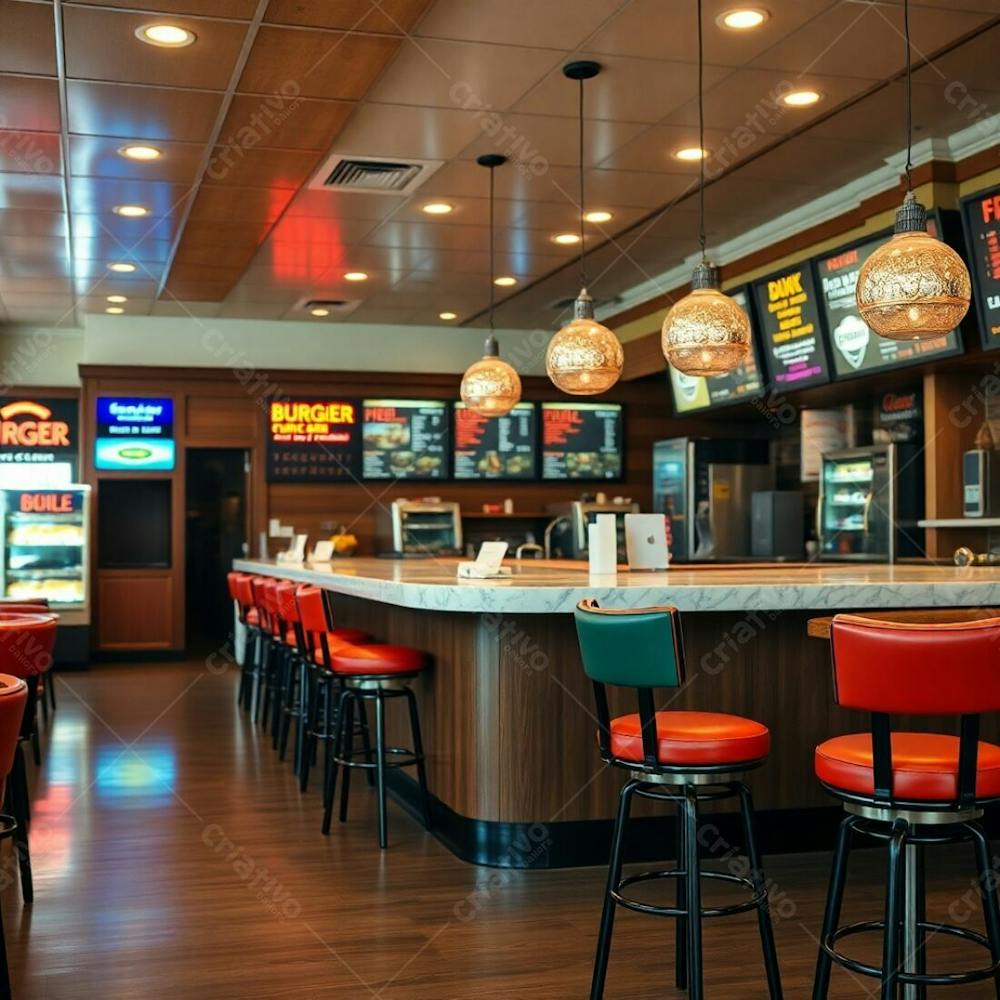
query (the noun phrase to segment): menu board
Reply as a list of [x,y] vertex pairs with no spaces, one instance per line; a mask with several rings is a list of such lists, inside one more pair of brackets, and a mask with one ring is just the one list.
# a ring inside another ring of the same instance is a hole
[[795,267],[778,273],[756,283],[753,287],[760,324],[763,356],[770,382],[775,389],[795,390],[829,381],[827,358],[820,331],[818,302],[809,262],[803,262]]
[[[920,341],[894,341],[879,336],[873,332],[859,315],[855,293],[861,267],[874,251],[884,244],[891,234],[885,233],[825,257],[818,258],[815,262],[821,295],[821,304],[827,327],[835,377],[839,379],[860,376],[871,372],[913,364],[932,358],[961,353],[962,346],[957,333],[953,331],[946,336]],[[936,236],[936,230],[931,219],[928,228]]]
[[589,480],[620,479],[623,471],[623,421],[621,404],[609,403],[555,403],[542,403],[543,468],[542,478],[548,480],[584,479]]
[[456,479],[465,480],[483,479],[506,480],[520,480],[537,478],[536,428],[536,407],[534,403],[518,403],[509,414],[498,417],[485,417],[458,401],[454,405],[455,411],[454,474]]
[[363,405],[363,476],[367,479],[412,479],[439,480],[448,478],[450,404],[444,401],[397,399],[365,399]]
[[[668,366],[673,394],[675,413],[681,414],[713,407],[723,406],[757,398],[763,393],[764,387],[754,338],[752,336],[750,350],[743,362],[730,372],[715,377],[707,378],[686,375],[671,365]],[[731,293],[731,297],[745,310],[749,312],[748,294],[744,288]]]
[[95,451],[95,468],[102,470],[169,471],[175,467],[175,448],[173,418],[173,400],[169,398],[97,397]]
[[356,478],[360,475],[361,454],[360,405],[357,400],[313,399],[273,400],[268,406],[267,440],[267,482],[332,482]]
[[987,349],[1000,349],[1000,187],[966,198],[962,206],[973,288],[983,345]]

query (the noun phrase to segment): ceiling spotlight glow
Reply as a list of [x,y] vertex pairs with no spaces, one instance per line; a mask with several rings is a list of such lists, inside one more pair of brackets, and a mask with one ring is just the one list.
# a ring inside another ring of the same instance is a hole
[[444,321],[454,321],[457,317],[456,312],[446,311],[439,314],[439,318]]
[[321,318],[329,315],[329,309],[321,307],[315,307],[310,310],[311,315],[315,317]]
[[784,95],[779,99],[781,103],[788,107],[797,108],[813,106],[819,102],[822,96],[819,92],[809,89],[805,89],[797,91],[793,91]]
[[107,314],[116,315],[120,315],[124,313],[124,309],[119,306],[108,306],[105,311]]
[[445,215],[449,214],[454,210],[454,206],[450,204],[442,202],[431,202],[422,206],[422,211],[427,214],[432,215]]
[[584,221],[594,224],[602,224],[610,221],[613,217],[611,211],[601,210],[594,210],[587,212],[584,216]]
[[517,283],[517,279],[511,276],[500,276],[494,279],[494,284],[500,287],[512,287]]
[[162,152],[157,147],[139,144],[131,144],[119,148],[118,154],[126,158],[138,161],[149,161],[157,159],[162,156]]
[[128,301],[127,297],[125,295],[117,294],[114,294],[107,296],[106,301],[110,303],[117,304],[124,303]]
[[737,31],[751,30],[764,24],[769,19],[769,13],[761,8],[736,8],[724,12],[717,17],[717,22],[720,26]]
[[343,276],[346,281],[353,282],[362,282],[368,279],[368,273],[361,271],[348,271]]
[[136,269],[136,265],[128,262],[113,262],[108,264],[109,269],[117,273],[133,273]]
[[577,245],[580,241],[580,236],[575,233],[567,233],[558,234],[552,237],[554,242],[561,245]]
[[194,32],[178,25],[166,23],[155,23],[141,26],[135,30],[136,36],[145,43],[161,47],[172,48],[181,48],[191,45],[196,39]]
[[673,153],[673,157],[678,160],[684,162],[696,162],[707,158],[709,154],[707,150],[699,147],[685,147],[677,150]]
[[112,207],[114,214],[128,218],[141,218],[148,215],[149,211],[146,207],[138,205],[120,205]]

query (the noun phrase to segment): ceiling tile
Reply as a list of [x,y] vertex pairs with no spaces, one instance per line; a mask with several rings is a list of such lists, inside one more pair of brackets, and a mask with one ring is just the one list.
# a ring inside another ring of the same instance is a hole
[[0,209],[0,234],[28,236],[64,236],[66,232],[66,216],[60,212],[36,211],[18,208]]
[[12,208],[56,212],[63,210],[62,182],[59,176],[21,173],[0,173],[0,209],[8,209]]
[[43,278],[14,278],[0,277],[0,297],[10,292],[19,293],[45,294],[49,293],[72,294],[72,281],[68,278],[49,277]]
[[155,303],[151,311],[152,315],[191,318],[212,318],[218,315],[221,309],[221,303],[214,302],[183,301],[165,292],[164,297]]
[[0,107],[3,117],[3,126],[8,129],[47,132],[58,132],[60,128],[59,94],[57,81],[53,79],[0,75]]
[[165,218],[178,211],[192,192],[188,185],[176,185],[165,182],[83,177],[73,177],[70,182],[70,202],[73,213],[93,214],[113,217],[112,208],[124,204],[142,205],[148,209],[151,217],[123,220],[131,224],[136,232],[144,231],[153,219]]
[[59,136],[53,133],[8,131],[0,129],[0,172],[18,172],[48,174],[61,174],[61,149]]
[[372,219],[378,220],[389,216],[407,200],[404,196],[366,193],[304,189],[292,200],[287,212],[288,217],[340,218]]
[[193,184],[198,178],[205,145],[197,143],[158,143],[163,156],[153,161],[135,161],[122,156],[118,152],[124,144],[120,138],[99,136],[71,135],[69,139],[71,171],[77,177],[98,177],[167,182],[188,185]]
[[319,161],[319,154],[311,151],[259,148],[244,149],[238,146],[216,146],[213,150],[203,181],[204,186],[231,185],[277,189],[297,190],[312,174]]
[[337,140],[337,147],[356,155],[442,160],[455,157],[482,133],[482,116],[473,112],[450,108],[432,108],[366,103],[360,106],[357,113]]
[[[0,23],[7,41],[0,48],[0,72],[22,73],[55,76],[57,71],[56,66],[55,39],[53,10],[51,6],[17,2],[13,0],[0,0]],[[17,44],[10,44],[15,39]]]
[[108,239],[116,242],[118,246],[129,247],[148,241],[171,241],[176,234],[177,216],[158,218],[131,219],[108,213],[97,214],[73,213],[73,237],[89,239]]
[[269,236],[268,243],[303,244],[334,246],[344,246],[360,242],[378,223],[374,220],[346,219],[323,219],[285,215],[276,225]]
[[[234,18],[248,20],[252,17],[258,4],[258,0],[86,0],[86,5],[149,11],[160,13],[187,15],[199,15],[206,17]],[[73,0],[69,0],[63,7],[73,5]]]
[[245,223],[259,222],[271,224],[280,216],[291,196],[291,192],[286,190],[271,190],[264,188],[243,188],[232,186],[201,187],[197,195],[191,217],[192,221],[203,222],[217,221],[228,222],[239,220]]
[[[960,102],[966,91],[984,90],[994,92],[1000,91],[1000,76],[997,72],[996,61],[997,46],[1000,42],[1000,25],[981,32],[961,46],[915,71],[914,81],[936,88],[954,101]],[[1000,15],[1000,0],[993,0],[992,13]],[[999,109],[994,105],[989,113],[995,113]]]
[[111,136],[134,140],[194,142],[207,140],[212,132],[223,95],[201,91],[182,91],[167,89],[69,80],[68,85],[69,130],[74,133]]
[[260,30],[237,88],[240,93],[265,94],[282,94],[296,87],[301,96],[343,100],[357,100],[364,96],[373,82],[399,48],[401,41],[397,38],[337,32],[301,30],[264,25]]
[[357,105],[349,101],[321,101],[279,92],[268,96],[236,94],[232,101],[220,134],[220,144],[243,150],[272,147],[326,151],[336,138]]
[[267,22],[273,23],[352,31],[407,35],[412,29],[432,0],[378,0],[377,4],[369,0],[271,0],[265,18]]

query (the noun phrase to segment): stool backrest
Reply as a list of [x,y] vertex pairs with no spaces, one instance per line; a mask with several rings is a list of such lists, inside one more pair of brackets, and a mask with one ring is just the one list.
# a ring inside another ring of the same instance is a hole
[[302,585],[297,588],[296,597],[298,606],[299,618],[306,650],[316,662],[328,663],[327,635],[331,628],[323,589],[312,585]]
[[654,767],[658,759],[653,689],[658,687],[675,688],[683,684],[685,672],[680,616],[676,608],[666,606],[634,609],[602,609],[593,599],[579,602],[575,612],[576,626],[584,670],[593,683],[599,727],[601,755],[610,760],[610,717],[606,685],[634,688],[637,694],[645,763]]
[[241,573],[236,575],[234,582],[234,598],[239,606],[241,620],[246,621],[247,614],[254,606],[254,594],[252,580],[253,579],[250,575]]
[[876,802],[893,802],[891,714],[960,716],[957,807],[965,808],[975,802],[980,713],[1000,711],[1000,618],[954,623],[906,623],[869,619],[859,615],[840,614],[833,618],[831,637],[836,702],[843,707],[871,712]]
[[298,585],[290,581],[283,580],[278,582],[275,591],[277,614],[282,630],[282,637],[290,626],[295,635],[297,647],[304,650],[301,620],[297,602]]
[[0,782],[7,778],[11,770],[28,699],[28,687],[23,679],[7,674],[0,674]]
[[37,613],[18,613],[0,614],[0,673],[27,679],[35,678],[51,669],[57,621],[56,616],[41,612]]

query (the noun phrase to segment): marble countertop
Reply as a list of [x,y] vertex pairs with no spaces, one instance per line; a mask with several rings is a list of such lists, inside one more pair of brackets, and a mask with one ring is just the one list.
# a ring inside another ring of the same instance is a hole
[[513,576],[495,580],[457,580],[457,559],[404,560],[356,557],[340,559],[328,564],[279,564],[273,560],[235,559],[234,569],[309,583],[343,594],[409,608],[478,613],[570,613],[582,598],[595,598],[608,607],[635,607],[669,604],[684,612],[873,609],[1000,606],[1000,571],[995,567],[959,567],[909,564],[750,564],[679,566],[663,572],[630,572],[621,569],[615,578],[589,578],[585,563],[533,560],[520,563],[508,559]]

